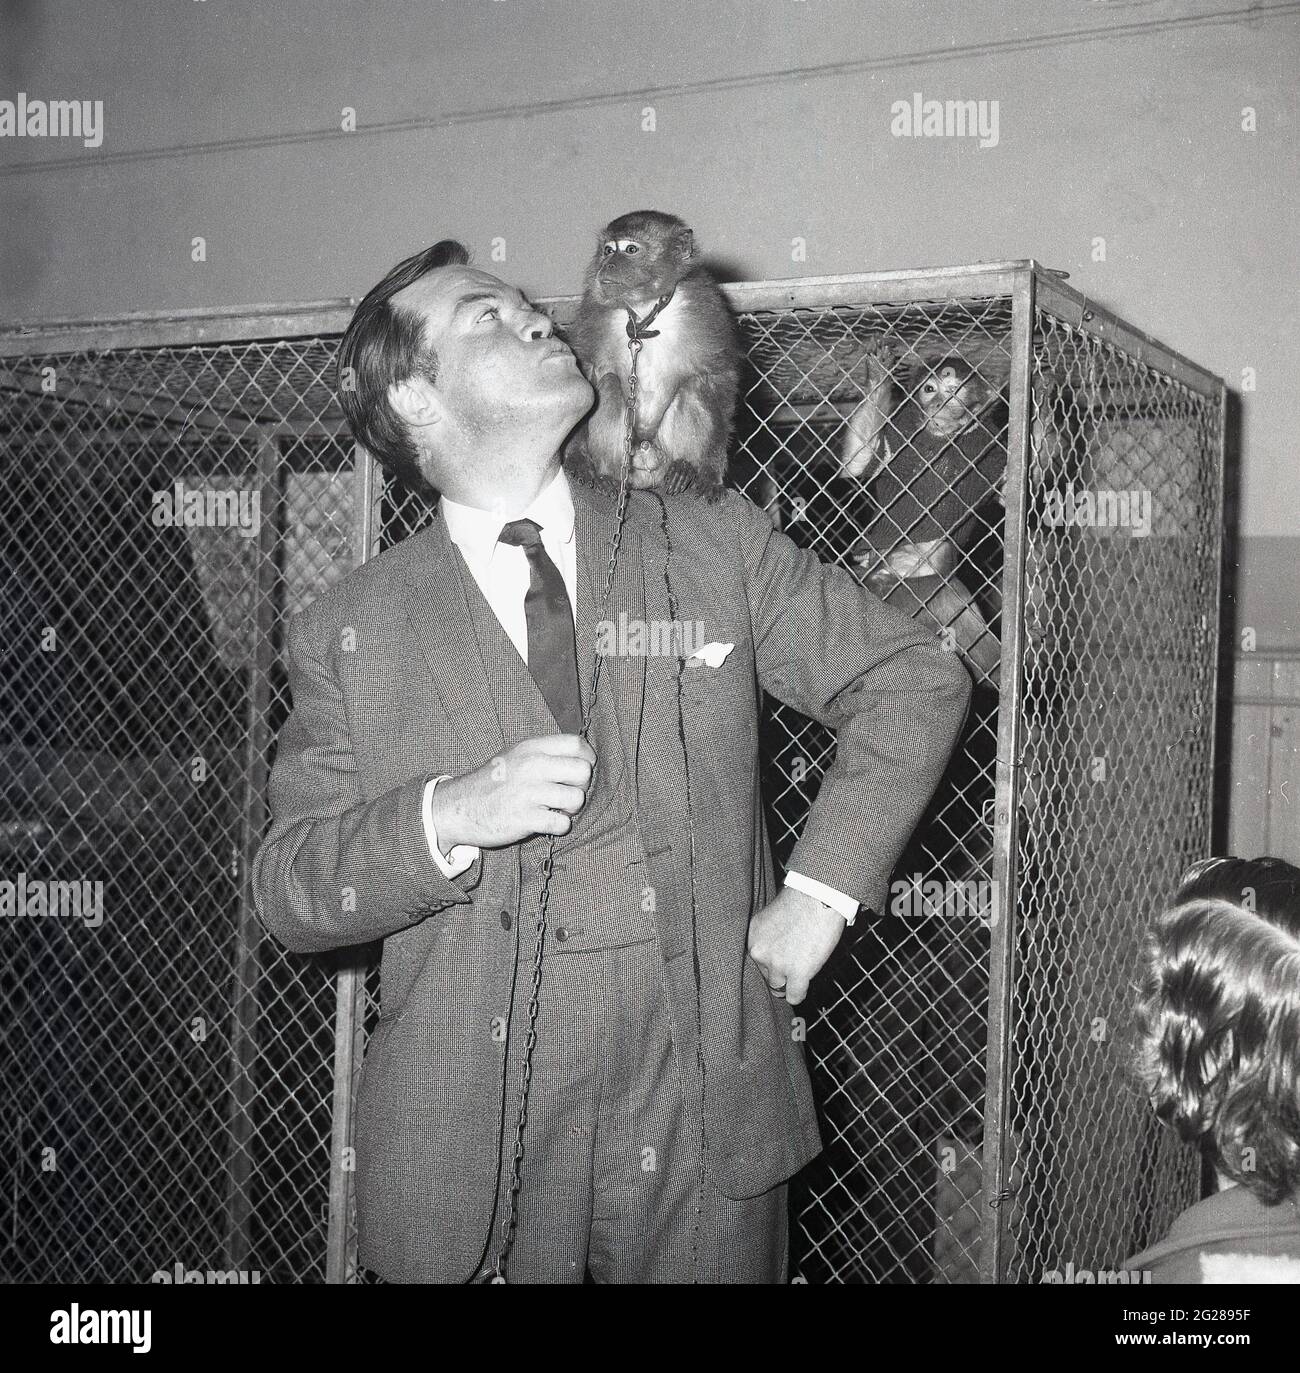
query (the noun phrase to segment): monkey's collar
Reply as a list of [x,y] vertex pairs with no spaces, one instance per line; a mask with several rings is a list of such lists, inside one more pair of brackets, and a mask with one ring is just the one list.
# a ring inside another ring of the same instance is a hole
[[644,319],[638,319],[631,307],[625,307],[628,317],[626,328],[628,339],[640,340],[659,336],[659,331],[648,328],[672,299],[675,293],[675,285],[670,291],[659,299]]

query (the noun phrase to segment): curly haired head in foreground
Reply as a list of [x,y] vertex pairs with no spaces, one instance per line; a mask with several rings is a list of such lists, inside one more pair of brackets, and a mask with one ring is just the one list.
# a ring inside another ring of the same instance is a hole
[[1138,1009],[1138,1071],[1158,1117],[1187,1141],[1199,1143],[1222,1176],[1247,1188],[1266,1206],[1300,1195],[1300,869],[1282,860],[1264,857],[1256,859],[1214,858],[1194,864],[1148,937]]

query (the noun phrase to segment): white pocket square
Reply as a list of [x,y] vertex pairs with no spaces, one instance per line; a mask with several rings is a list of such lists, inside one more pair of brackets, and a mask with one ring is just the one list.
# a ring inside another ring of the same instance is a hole
[[690,655],[688,662],[692,659],[701,659],[709,668],[719,668],[734,647],[734,643],[727,643],[713,642],[700,648]]

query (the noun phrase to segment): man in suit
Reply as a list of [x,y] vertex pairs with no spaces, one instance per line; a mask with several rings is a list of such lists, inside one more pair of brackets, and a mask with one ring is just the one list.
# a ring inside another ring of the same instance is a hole
[[[269,790],[273,821],[254,866],[261,919],[288,948],[310,952],[383,939],[381,1018],[368,1046],[355,1119],[360,1259],[389,1280],[462,1281],[492,1272],[510,1232],[509,1281],[782,1281],[786,1274],[786,1181],[821,1148],[794,1012],[859,907],[883,911],[890,872],[940,777],[963,721],[971,687],[960,662],[900,614],[787,538],[746,498],[730,490],[714,505],[689,496],[631,493],[608,602],[602,600],[617,503],[562,472],[560,448],[594,394],[550,324],[516,289],[471,266],[461,245],[445,241],[397,266],[359,305],[340,350],[341,396],[355,435],[394,477],[441,493],[432,525],[356,570],[288,626],[293,712],[281,733]],[[838,746],[780,888],[775,889],[759,788],[758,717],[763,689],[834,730]],[[530,1023],[535,1029],[518,1195],[512,1195],[517,1117]],[[533,983],[536,922],[549,837],[555,836],[540,984]],[[593,703],[592,670],[598,640],[605,652]]]

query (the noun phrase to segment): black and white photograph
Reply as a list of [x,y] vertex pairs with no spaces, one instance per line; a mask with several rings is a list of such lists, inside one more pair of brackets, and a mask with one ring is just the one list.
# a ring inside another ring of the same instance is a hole
[[171,1355],[255,1312],[301,1311],[302,1353],[350,1355],[362,1322],[429,1311],[407,1286],[888,1286],[842,1313],[908,1320],[912,1339],[961,1352],[972,1320],[1041,1321],[1088,1347],[1264,1345],[1300,1267],[1300,2],[1141,0],[0,0],[0,1273],[7,1321],[35,1342]]

